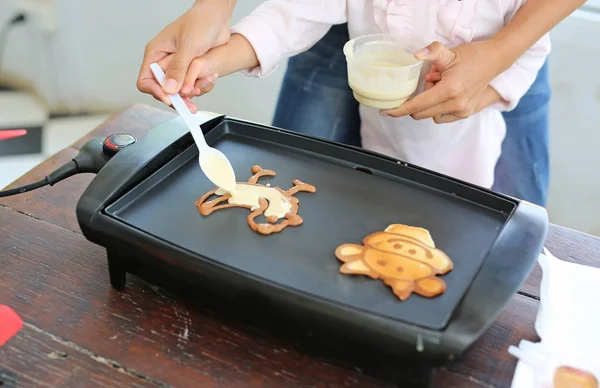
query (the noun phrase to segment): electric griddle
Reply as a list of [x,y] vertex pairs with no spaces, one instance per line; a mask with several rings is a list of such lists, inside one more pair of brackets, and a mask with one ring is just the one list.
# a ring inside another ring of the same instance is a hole
[[[173,119],[153,129],[141,140],[117,152],[98,173],[77,204],[78,221],[86,238],[106,248],[111,285],[123,291],[127,272],[153,282],[199,286],[247,300],[263,301],[269,309],[277,308],[291,320],[300,316],[324,327],[389,351],[438,360],[459,357],[496,318],[531,270],[542,248],[547,229],[547,215],[545,209],[383,155],[267,126],[222,116],[213,116],[201,126],[208,143],[224,152],[230,160],[238,181],[247,181],[253,165],[274,170],[278,176],[261,178],[261,182],[288,189],[295,178],[314,185],[317,193],[296,193],[304,225],[286,228],[280,233],[265,236],[253,232],[246,223],[248,209],[234,208],[219,210],[206,217],[199,214],[194,202],[214,187],[198,168],[198,150],[181,118]],[[359,275],[344,275],[339,272],[341,263],[334,255],[335,247],[344,243],[361,244],[365,237],[396,222],[429,229],[437,246],[453,259],[454,269],[442,277],[448,288],[443,295],[430,299],[414,294],[404,302],[399,301],[382,281]]]

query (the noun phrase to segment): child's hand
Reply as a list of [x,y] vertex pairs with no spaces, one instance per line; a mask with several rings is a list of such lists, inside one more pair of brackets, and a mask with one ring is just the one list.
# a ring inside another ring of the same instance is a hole
[[[212,90],[219,75],[228,75],[235,72],[255,67],[260,64],[251,45],[244,37],[238,34],[233,34],[227,44],[212,49],[201,56],[194,58],[191,62],[186,74],[180,93],[193,114],[198,110],[191,100],[191,98],[205,94]],[[169,55],[158,62],[159,66],[164,69],[168,67],[170,63],[173,59],[174,55]]]
[[393,117],[410,116],[417,120],[432,118],[437,123],[450,122],[462,118],[466,118],[490,105],[479,101],[480,97],[490,98],[495,96],[487,90],[490,81],[498,74],[490,62],[497,62],[497,56],[494,43],[487,41],[478,41],[464,44],[450,49],[438,42],[434,42],[426,48],[415,53],[416,58],[430,61],[437,66],[437,70],[428,74],[429,88],[425,91],[395,109],[385,111],[381,113]]
[[437,65],[433,65],[429,71],[425,76],[425,91],[430,89],[437,83],[442,80],[442,74]]
[[[208,53],[203,56],[195,58],[191,62],[187,73],[184,80],[183,85],[179,94],[186,100],[186,103],[192,98],[200,96],[209,92],[214,88],[216,81],[218,77],[218,73],[215,72],[211,74],[211,68],[215,67],[211,63]],[[161,68],[168,68],[170,62],[173,58],[173,55],[169,55],[162,60],[158,62]],[[191,100],[188,105],[190,108]]]
[[[204,78],[196,80],[191,87],[183,87],[179,94],[182,98],[188,108],[194,115],[198,110],[196,106],[191,100],[194,97],[202,95],[211,91],[214,86],[217,76],[216,74]],[[164,70],[169,67],[170,62],[173,60],[173,53],[158,62],[159,66]],[[172,108],[171,104],[168,105]],[[193,59],[192,63],[195,61]]]

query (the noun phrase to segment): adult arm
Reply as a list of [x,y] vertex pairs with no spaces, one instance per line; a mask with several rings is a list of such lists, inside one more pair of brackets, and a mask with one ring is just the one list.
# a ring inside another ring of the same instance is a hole
[[[195,57],[203,55],[210,49],[228,43],[230,36],[229,27],[236,0],[196,0],[192,6],[177,19],[166,27],[147,44],[137,82],[137,87],[141,92],[150,94],[169,105],[167,94],[181,93],[189,93],[193,87],[193,84],[184,86],[184,80],[190,64]],[[165,82],[162,86],[157,83],[150,70],[149,65],[154,62],[158,62],[169,56],[171,56],[166,72]],[[190,100],[185,101],[190,108],[194,108]]]
[[512,19],[496,36],[491,39],[492,46],[505,55],[504,60],[500,59],[497,65],[497,74],[507,69],[514,62],[526,51],[559,23],[587,1],[585,0],[559,0],[555,1],[539,0],[528,0],[516,13]]
[[[199,57],[193,59],[190,65],[187,77],[192,77],[196,75],[201,79],[206,79],[212,76],[216,81],[216,75],[225,76],[245,70],[259,67],[260,63],[255,52],[253,47],[245,37],[237,33],[233,33],[228,43],[214,48],[210,50],[205,54]],[[214,85],[213,81],[202,85],[197,85],[195,90],[192,96],[199,96],[210,92]],[[159,66],[164,69],[168,67],[174,55],[170,55],[158,62]]]
[[[216,79],[216,75],[222,76],[241,71],[249,75],[264,78],[274,71],[282,60],[307,50],[319,41],[334,24],[340,24],[346,22],[346,0],[271,0],[263,3],[231,29],[231,41],[226,45],[210,50],[207,54],[194,59],[186,76],[186,83],[212,75],[212,79]],[[202,85],[197,82],[191,96],[198,96],[209,92],[213,86],[213,82]],[[169,56],[159,63],[162,67],[168,66]]]
[[[500,32],[486,41],[468,43],[449,50],[436,47],[429,47],[416,53],[416,57],[433,61],[441,73],[441,79],[434,86],[398,108],[384,113],[398,117],[411,115],[416,119],[434,118],[437,122],[452,121],[467,117],[489,106],[479,100],[489,91],[488,86],[492,80],[507,70],[524,54],[555,26],[585,2],[584,0],[559,0],[555,1],[539,0],[529,0],[522,6]],[[451,120],[440,119],[444,115],[451,115]],[[491,104],[494,99],[489,99]]]
[[243,35],[251,44],[259,61],[259,66],[252,69],[247,69],[247,74],[259,77],[265,77],[274,71],[282,60],[293,56],[307,50],[319,41],[333,25],[347,22],[346,7],[347,0],[271,0],[263,3],[231,29],[232,33]]

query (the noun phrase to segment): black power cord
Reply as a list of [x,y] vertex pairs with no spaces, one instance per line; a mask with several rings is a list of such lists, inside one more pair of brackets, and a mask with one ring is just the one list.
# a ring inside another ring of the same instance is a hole
[[34,190],[48,185],[52,186],[56,183],[69,177],[77,174],[81,171],[80,167],[75,160],[71,160],[48,175],[44,179],[34,183],[8,190],[0,191],[0,198],[14,195]]
[[104,139],[100,138],[91,139],[84,144],[74,158],[49,174],[42,180],[23,186],[3,191],[0,191],[0,198],[14,195],[38,189],[48,185],[52,186],[60,181],[80,173],[98,173],[104,166],[117,152],[137,142],[135,137],[126,133],[119,133],[108,136]]
[[16,15],[7,23],[0,29],[0,73],[1,73],[3,62],[4,54],[6,47],[8,39],[9,32],[11,28],[15,25],[22,23],[26,21],[26,16],[23,12]]
[[52,172],[40,181],[16,188],[0,191],[0,198],[23,193],[41,188],[48,185],[52,186],[60,181],[80,173],[98,173],[103,167],[117,152],[137,142],[137,140],[134,136],[124,133],[119,133],[108,136],[104,139],[100,138],[91,139],[83,145],[76,156],[71,160]]
[[[59,168],[44,178],[44,179],[37,182],[16,188],[3,191],[0,191],[0,198],[14,195],[30,191],[49,185],[51,186],[60,181],[80,172],[80,168],[74,159]],[[8,39],[8,34],[11,28],[15,25],[22,23],[26,21],[26,16],[23,12],[16,15],[0,29],[0,74],[2,69],[3,59]]]

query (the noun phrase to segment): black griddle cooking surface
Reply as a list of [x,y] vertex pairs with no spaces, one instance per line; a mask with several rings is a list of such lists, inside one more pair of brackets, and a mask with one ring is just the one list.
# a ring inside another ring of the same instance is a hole
[[[265,236],[253,232],[247,225],[248,210],[237,208],[219,210],[206,217],[199,214],[194,204],[202,195],[214,188],[198,167],[198,152],[195,146],[189,148],[106,209],[106,213],[131,226],[200,256],[197,260],[211,260],[280,286],[292,288],[300,292],[403,322],[435,330],[443,329],[474,278],[515,204],[487,193],[480,198],[492,197],[485,206],[390,173],[411,175],[411,168],[385,159],[369,158],[371,165],[374,159],[382,168],[367,166],[372,174],[354,170],[359,164],[335,158],[330,151],[353,153],[349,150],[273,130],[258,129],[229,122],[221,124],[207,134],[207,142],[228,155],[239,181],[245,181],[252,175],[251,166],[256,164],[276,172],[278,176],[261,178],[260,182],[288,189],[297,178],[318,188],[316,194],[300,193],[296,195],[300,202],[299,213],[304,219],[303,226],[286,228],[281,233]],[[439,297],[428,299],[414,294],[406,301],[400,302],[382,281],[358,275],[339,274],[340,263],[333,253],[337,246],[344,243],[361,243],[365,236],[384,229],[393,222],[428,228],[437,246],[448,254],[454,262],[454,270],[442,277],[447,285],[447,291]],[[309,142],[313,152],[303,150]],[[448,187],[461,185],[449,180]],[[428,173],[419,171],[425,178]]]

